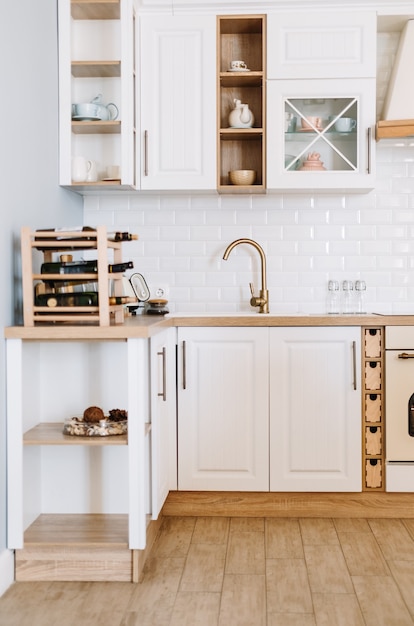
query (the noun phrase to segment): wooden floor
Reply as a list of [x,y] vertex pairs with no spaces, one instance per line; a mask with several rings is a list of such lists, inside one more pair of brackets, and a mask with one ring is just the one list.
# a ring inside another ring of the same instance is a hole
[[0,626],[165,626],[403,626],[414,625],[414,519],[312,518],[187,517],[165,517],[141,584],[111,582],[107,583],[22,582],[14,584],[0,599]]

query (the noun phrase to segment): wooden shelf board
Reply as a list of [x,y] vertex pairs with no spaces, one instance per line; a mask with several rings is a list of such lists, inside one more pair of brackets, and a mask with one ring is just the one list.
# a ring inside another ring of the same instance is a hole
[[118,445],[127,445],[128,441],[127,434],[104,437],[80,437],[63,434],[63,426],[62,422],[55,422],[53,423],[41,423],[26,432],[23,437],[23,442],[25,446],[54,445],[70,445],[95,446]]
[[128,548],[128,515],[114,514],[41,514],[24,533],[24,547],[39,545],[98,546],[103,545],[107,547],[111,546]]
[[121,77],[121,62],[119,61],[73,61],[71,64],[71,72],[73,77],[78,78],[84,78],[97,77],[104,78]]
[[246,140],[262,138],[263,134],[263,128],[247,128],[243,129],[235,128],[224,128],[220,129],[220,138],[223,140],[228,140],[232,141],[237,140]]
[[254,33],[263,34],[263,15],[240,16],[234,15],[230,15],[228,16],[219,16],[218,18],[220,25],[220,34],[250,34]]
[[71,15],[73,19],[120,19],[120,0],[71,0]]
[[255,87],[262,88],[264,73],[261,71],[252,71],[247,73],[229,72],[220,72],[220,81],[221,87]]
[[62,280],[66,282],[74,282],[79,281],[96,282],[98,278],[98,275],[93,273],[83,274],[47,274],[33,274],[33,280],[41,280],[46,283],[59,280]]
[[119,134],[121,131],[121,122],[118,120],[110,120],[108,121],[72,121],[71,126],[73,134]]
[[244,194],[251,194],[266,193],[266,189],[264,185],[218,185],[218,192],[221,193]]
[[407,120],[378,121],[376,127],[376,137],[377,141],[381,139],[388,138],[400,138],[414,135],[414,119],[405,119]]

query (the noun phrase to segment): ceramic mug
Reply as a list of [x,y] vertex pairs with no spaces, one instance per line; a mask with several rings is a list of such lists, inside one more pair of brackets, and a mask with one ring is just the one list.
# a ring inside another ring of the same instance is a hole
[[246,70],[247,68],[247,66],[245,62],[241,60],[232,60],[230,64],[231,69],[234,70]]
[[302,129],[311,130],[313,130],[313,128],[317,128],[319,131],[321,128],[322,121],[320,117],[312,116],[308,116],[307,118],[303,118],[301,119],[301,123]]
[[91,162],[84,157],[80,156],[72,157],[72,182],[87,182],[88,174],[91,168]]
[[335,130],[339,132],[349,132],[355,129],[356,125],[356,120],[348,117],[341,117],[335,122],[334,127],[335,125]]

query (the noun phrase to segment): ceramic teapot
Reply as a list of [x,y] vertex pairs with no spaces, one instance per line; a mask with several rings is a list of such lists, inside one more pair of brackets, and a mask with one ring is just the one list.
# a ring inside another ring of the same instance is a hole
[[238,99],[234,99],[234,107],[230,113],[229,118],[229,126],[233,128],[251,128],[254,123],[254,116],[252,112],[249,108],[249,104],[244,104]]

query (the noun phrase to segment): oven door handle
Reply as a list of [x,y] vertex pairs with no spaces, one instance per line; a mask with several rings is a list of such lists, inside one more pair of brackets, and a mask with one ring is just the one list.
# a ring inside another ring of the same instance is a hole
[[398,358],[401,359],[414,359],[414,353],[409,353],[403,352],[399,354],[398,353]]

